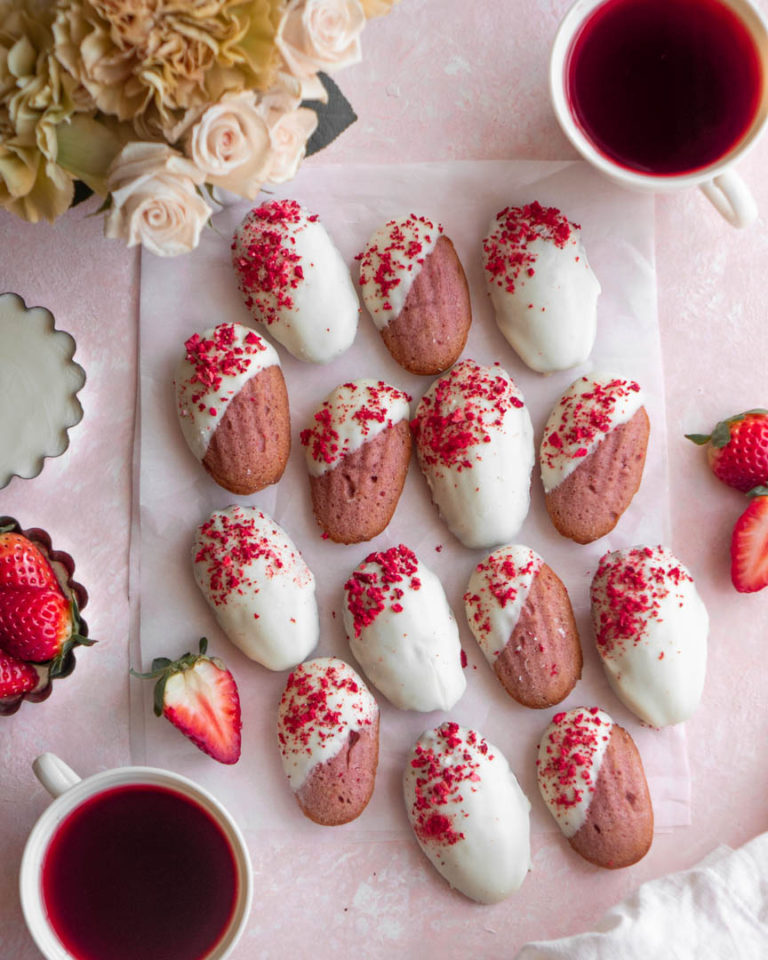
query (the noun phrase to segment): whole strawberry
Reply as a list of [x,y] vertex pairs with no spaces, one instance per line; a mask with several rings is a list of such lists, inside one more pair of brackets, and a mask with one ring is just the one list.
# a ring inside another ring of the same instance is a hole
[[0,699],[30,692],[36,688],[40,682],[40,678],[35,667],[9,655],[0,650]]
[[747,492],[760,485],[768,483],[768,410],[754,409],[740,414],[718,423],[710,435],[690,434],[685,437],[700,445],[707,445],[707,453],[710,466],[713,472],[722,482],[743,492]]
[[0,649],[20,660],[41,663],[50,661],[49,675],[53,680],[61,671],[67,654],[72,647],[78,644],[92,645],[93,641],[80,634],[80,622],[75,602],[66,598],[58,587],[53,590],[30,586],[0,588]]
[[750,503],[737,521],[733,531],[731,545],[731,575],[734,586],[740,592],[756,592],[768,586],[768,487],[758,487],[750,492]]
[[154,711],[157,716],[164,716],[206,754],[224,764],[234,764],[239,760],[241,749],[241,713],[238,689],[233,676],[220,659],[206,657],[207,639],[201,638],[199,648],[199,654],[187,653],[175,661],[164,658],[155,658],[150,672],[142,674],[131,671],[132,675],[141,678],[157,678],[154,695]]

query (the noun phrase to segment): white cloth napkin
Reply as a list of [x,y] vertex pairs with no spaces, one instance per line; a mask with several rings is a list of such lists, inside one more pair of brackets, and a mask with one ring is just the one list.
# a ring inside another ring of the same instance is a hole
[[768,836],[766,832],[736,851],[721,845],[697,865],[689,870],[646,882],[633,895],[609,910],[600,920],[596,930],[553,941],[528,943],[518,954],[517,960],[648,960],[653,957],[668,960],[766,960],[768,956]]

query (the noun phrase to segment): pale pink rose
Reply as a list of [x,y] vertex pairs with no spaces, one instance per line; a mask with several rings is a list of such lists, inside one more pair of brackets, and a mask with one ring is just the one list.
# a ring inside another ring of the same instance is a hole
[[272,183],[282,183],[294,177],[305,155],[307,142],[317,128],[318,118],[314,110],[303,108],[297,108],[281,114],[270,126],[269,131],[272,146],[271,161],[267,174],[267,180]]
[[188,160],[165,144],[142,142],[132,142],[125,146],[112,163],[107,182],[112,204],[105,217],[105,236],[122,239],[130,246],[141,243],[145,248],[159,256],[174,256],[197,247],[201,229],[211,215],[211,209],[195,189],[203,180],[203,174]]
[[251,90],[238,93],[224,94],[218,102],[206,110],[185,139],[185,149],[194,164],[203,173],[207,183],[249,199],[257,197],[271,164],[271,136],[266,122],[257,107],[257,97]]
[[332,72],[361,60],[360,35],[366,23],[365,14],[359,0],[292,0],[281,19],[276,38],[276,43],[291,73],[300,78],[309,78],[319,71]]

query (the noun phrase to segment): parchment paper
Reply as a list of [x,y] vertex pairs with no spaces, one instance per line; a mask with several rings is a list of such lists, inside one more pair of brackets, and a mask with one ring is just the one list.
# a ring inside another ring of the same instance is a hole
[[[657,830],[688,823],[690,782],[684,728],[653,730],[643,727],[615,698],[604,679],[588,618],[588,587],[598,559],[608,548],[669,541],[664,396],[655,289],[653,199],[615,187],[581,163],[507,162],[457,162],[398,166],[305,166],[298,177],[274,194],[294,197],[320,216],[358,279],[354,258],[375,228],[393,216],[415,212],[439,220],[454,243],[467,273],[473,301],[473,323],[465,355],[485,364],[498,360],[523,388],[536,432],[536,444],[553,403],[576,376],[595,367],[637,379],[647,391],[652,435],[642,488],[614,532],[595,544],[580,547],[558,536],[546,515],[538,471],[534,468],[532,509],[517,540],[538,550],[568,586],[580,629],[585,658],[583,677],[562,707],[598,704],[631,732],[642,755],[654,802]],[[152,716],[152,683],[133,680],[132,741],[135,762],[168,767],[201,782],[226,804],[246,831],[286,831],[328,839],[343,831],[347,837],[382,838],[408,830],[400,791],[404,757],[419,733],[449,717],[398,711],[377,694],[382,714],[380,764],[373,799],[358,822],[328,831],[304,820],[288,789],[276,744],[276,708],[288,673],[271,673],[243,656],[223,635],[192,578],[190,552],[195,528],[211,511],[238,500],[212,482],[187,449],[175,418],[172,377],[186,337],[223,321],[249,322],[230,267],[230,237],[249,207],[246,203],[219,212],[194,253],[167,261],[144,253],[141,280],[139,536],[133,539],[140,571],[134,667],[148,669],[153,656],[178,656],[207,635],[211,651],[225,659],[238,681],[243,709],[243,754],[237,766],[224,767],[206,757],[167,723]],[[321,399],[338,383],[361,376],[382,378],[412,394],[415,403],[432,380],[409,375],[392,360],[364,309],[353,348],[327,367],[300,363],[278,346],[289,391],[293,446],[286,474],[278,485],[241,501],[259,505],[287,529],[317,577],[322,639],[314,655],[338,655],[353,663],[341,622],[342,586],[349,573],[368,552],[405,542],[440,576],[460,627],[468,662],[468,690],[449,718],[475,728],[505,754],[532,804],[533,831],[556,830],[537,792],[535,769],[536,745],[554,710],[536,711],[519,706],[504,693],[466,626],[461,598],[474,565],[486,553],[461,547],[440,521],[414,459],[399,506],[389,529],[369,544],[344,547],[323,540],[312,516],[303,452],[297,437]],[[497,330],[484,284],[479,246],[492,218],[503,206],[535,200],[558,207],[581,226],[589,259],[601,283],[598,338],[591,360],[583,367],[545,378],[525,368]]]

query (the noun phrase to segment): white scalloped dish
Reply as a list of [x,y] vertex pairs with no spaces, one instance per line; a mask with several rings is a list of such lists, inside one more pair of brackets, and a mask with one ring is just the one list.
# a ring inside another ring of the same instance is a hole
[[69,446],[68,430],[81,420],[83,412],[76,395],[85,383],[85,371],[73,360],[75,341],[68,333],[55,329],[53,315],[43,307],[27,308],[20,296],[5,292],[0,297],[0,488],[5,487],[13,477],[32,478],[41,473],[45,458],[60,456]]

